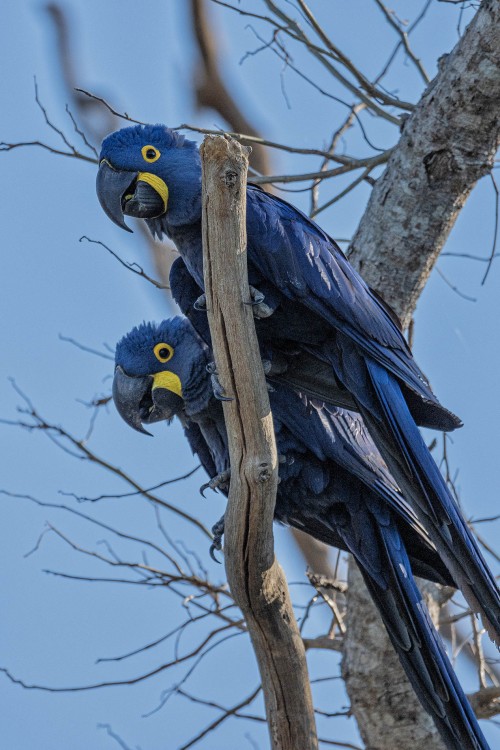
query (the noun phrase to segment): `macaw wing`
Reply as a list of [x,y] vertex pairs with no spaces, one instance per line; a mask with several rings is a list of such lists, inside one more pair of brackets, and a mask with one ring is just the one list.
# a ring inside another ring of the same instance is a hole
[[[268,380],[282,382],[293,388],[304,389],[306,382],[308,395],[318,399],[334,398],[336,404],[349,409],[356,409],[356,404],[350,393],[335,379],[331,365],[318,359],[314,355],[303,351],[300,356],[292,355],[286,357],[286,367],[276,375],[270,374]],[[211,336],[206,312],[195,309],[194,304],[203,292],[196,281],[191,275],[183,259],[180,255],[172,264],[170,272],[170,287],[173,298],[178,305],[182,313],[187,317],[202,340],[211,348]],[[262,354],[266,359],[273,360],[275,353],[271,342],[267,341],[264,347],[261,340]],[[280,352],[281,359],[287,355]]]
[[271,280],[287,300],[297,302],[309,309],[334,328],[347,335],[368,355],[388,369],[415,391],[427,399],[436,400],[425,378],[415,363],[393,311],[368,286],[351,266],[335,242],[302,212],[278,198],[265,193],[255,186],[249,185],[247,192],[247,223],[249,259],[266,281]]
[[199,297],[203,294],[203,290],[198,285],[196,281],[190,273],[183,259],[180,255],[172,264],[169,277],[171,294],[178,305],[181,311],[189,320],[200,337],[207,345],[211,347],[211,339],[207,316],[206,312],[195,309],[194,304]]
[[184,421],[183,426],[184,432],[193,454],[198,457],[209,478],[214,477],[217,473],[217,469],[209,447],[199,427],[195,422],[189,421]]
[[[372,494],[380,500],[419,535],[429,541],[424,529],[410,505],[404,498],[371,437],[362,419],[359,415],[343,409],[323,404],[302,394],[292,394],[287,388],[277,385],[270,396],[273,413],[287,429],[295,441],[295,450],[301,446],[311,452],[321,462],[333,462],[362,482],[368,493]],[[386,521],[382,505],[379,509],[379,520],[383,525]]]

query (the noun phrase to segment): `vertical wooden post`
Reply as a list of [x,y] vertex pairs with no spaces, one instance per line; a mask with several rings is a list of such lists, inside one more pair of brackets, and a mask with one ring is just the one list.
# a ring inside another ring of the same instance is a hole
[[272,750],[317,750],[317,737],[304,647],[295,619],[284,574],[275,559],[272,525],[277,485],[277,457],[272,418],[251,308],[243,303],[250,300],[246,262],[246,181],[249,150],[226,136],[207,136],[201,148],[203,205],[202,220],[204,263],[204,279],[209,321],[218,376],[226,392],[233,400],[224,404],[231,465],[231,480],[225,526],[225,565],[231,591],[245,618],[260,669]]

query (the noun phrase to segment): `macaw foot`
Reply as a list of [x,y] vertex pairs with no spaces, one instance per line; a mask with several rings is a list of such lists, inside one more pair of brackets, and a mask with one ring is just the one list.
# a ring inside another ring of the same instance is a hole
[[250,296],[250,301],[245,303],[252,306],[252,311],[255,318],[260,319],[270,317],[273,313],[273,309],[264,303],[265,295],[251,285],[249,286]]
[[220,561],[216,557],[214,552],[222,550],[222,539],[224,532],[225,520],[225,516],[223,515],[212,528],[213,537],[213,541],[209,551],[211,558],[216,562],[220,564]]
[[[262,364],[265,377],[266,376],[270,373],[272,372],[272,363],[270,360],[266,359],[261,360]],[[266,380],[266,387],[269,393],[270,392],[275,392],[275,388]]]
[[224,389],[218,379],[216,367],[214,362],[209,362],[206,367],[207,372],[211,375],[211,382],[212,388],[215,398],[221,401],[232,401],[234,398],[226,396]]
[[264,372],[266,376],[276,376],[281,375],[288,370],[288,362],[285,356],[280,353],[279,351],[269,350],[261,354]]
[[203,294],[199,296],[196,300],[193,305],[194,309],[198,311],[206,312],[207,310],[207,302],[206,295],[204,292]]
[[213,477],[208,483],[203,484],[200,488],[200,494],[205,497],[204,493],[207,489],[211,489],[215,491],[220,488],[228,489],[229,485],[229,482],[231,474],[230,468]]

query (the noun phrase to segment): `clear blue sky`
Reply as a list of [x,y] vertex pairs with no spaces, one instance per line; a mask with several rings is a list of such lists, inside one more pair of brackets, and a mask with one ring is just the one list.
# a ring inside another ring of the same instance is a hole
[[[0,417],[14,420],[19,399],[8,380],[12,377],[49,421],[62,424],[79,437],[86,433],[90,411],[80,403],[109,390],[112,362],[85,353],[58,339],[61,333],[100,350],[143,319],[160,319],[169,313],[163,294],[122,268],[102,248],[77,242],[82,234],[104,241],[125,257],[152,269],[138,235],[125,235],[104,216],[94,195],[95,167],[28,148],[0,154],[3,190],[0,205],[2,244],[1,304]],[[161,636],[183,616],[178,600],[164,592],[110,584],[74,582],[45,574],[45,568],[85,576],[109,575],[109,570],[94,560],[77,554],[52,534],[44,536],[38,552],[27,557],[48,521],[82,546],[103,552],[101,540],[110,536],[62,512],[0,496],[0,587],[3,607],[0,622],[0,663],[27,682],[64,686],[133,677],[170,659],[168,646],[117,664],[95,664],[96,658],[121,654]],[[473,304],[454,293],[434,271],[416,314],[415,354],[443,403],[462,417],[466,427],[454,436],[450,455],[467,515],[493,515],[498,497],[499,351],[499,265],[494,265],[486,286],[480,286],[483,264],[448,257],[438,264],[456,287],[478,300]],[[100,93],[143,121],[223,125],[217,115],[195,113],[190,92],[194,58],[184,1],[136,3],[129,0],[67,2],[77,30],[74,46],[79,84]],[[141,685],[82,693],[56,694],[22,690],[0,675],[1,744],[13,750],[82,750],[119,747],[97,724],[110,724],[132,749],[163,750],[178,747],[215,715],[180,698],[144,719],[182,672],[163,674]],[[238,65],[243,53],[260,45],[253,31],[270,33],[228,12],[217,9],[227,80],[250,116],[269,138],[300,146],[323,146],[342,116],[343,107],[319,95],[266,51]],[[59,74],[52,33],[40,4],[20,0],[3,8],[0,51],[2,111],[0,141],[46,140],[57,145],[34,102],[33,75],[37,76],[41,98],[55,122],[69,133],[72,127],[63,109],[68,98]],[[60,496],[61,490],[89,496],[126,491],[126,486],[103,471],[61,452],[43,436],[0,425],[2,468],[1,489],[34,495],[47,502],[67,502],[122,530],[148,538],[158,535],[152,510],[140,499],[111,500],[85,507]],[[90,444],[93,449],[149,486],[196,466],[177,426],[157,426],[154,440],[131,432],[111,409],[99,415]],[[331,34],[370,77],[379,71],[395,38],[370,0],[316,2],[310,3]],[[230,704],[258,684],[257,672],[248,646],[239,637],[205,659],[190,686],[194,693]],[[486,179],[475,190],[450,237],[446,251],[489,255],[494,231],[494,192]],[[437,57],[456,43],[458,10],[439,2],[415,36],[414,46],[433,76]],[[197,490],[203,479],[199,471],[191,480],[173,486],[164,496],[211,525],[224,510],[220,495],[201,501]],[[367,187],[362,187],[321,216],[320,223],[336,238],[350,237],[367,202]],[[268,746],[264,727],[234,722],[198,747],[222,750]],[[164,518],[171,534],[197,551],[216,580],[222,580],[223,570],[210,563],[206,539],[170,514]],[[416,99],[423,86],[411,67],[401,61],[387,86],[407,98]],[[277,529],[277,552],[292,580],[304,580],[303,566],[285,532]],[[356,741],[354,722],[334,719],[321,721],[321,733]],[[275,154],[276,171],[315,169],[317,160]],[[319,708],[337,711],[347,702],[337,686],[317,691]],[[382,148],[394,142],[392,131],[366,118],[371,137]],[[312,654],[311,663],[320,674],[337,674],[336,656]],[[335,87],[316,66],[303,63],[304,69],[335,94]],[[417,3],[392,2],[401,17],[413,17]],[[139,559],[140,547],[116,543],[125,559]],[[491,542],[498,536],[498,524],[480,528]],[[368,153],[353,134],[348,149]],[[344,186],[339,181],[325,190],[325,197]],[[466,674],[467,690],[476,689],[474,676]],[[244,7],[261,8],[259,0],[245,0]],[[494,747],[499,730],[486,728]],[[288,196],[306,208],[302,194]]]

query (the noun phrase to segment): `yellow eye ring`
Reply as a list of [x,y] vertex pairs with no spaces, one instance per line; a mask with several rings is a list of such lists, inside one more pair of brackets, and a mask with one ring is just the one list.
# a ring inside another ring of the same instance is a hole
[[165,363],[169,361],[172,357],[174,353],[174,349],[169,345],[165,343],[160,343],[154,346],[153,352],[155,356],[160,362]]
[[160,151],[152,145],[146,145],[141,149],[141,153],[145,161],[149,163],[153,163],[159,159],[161,155]]

